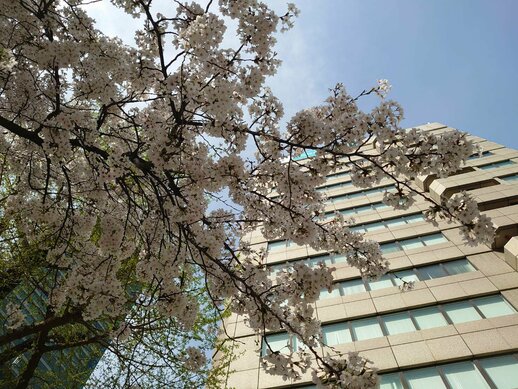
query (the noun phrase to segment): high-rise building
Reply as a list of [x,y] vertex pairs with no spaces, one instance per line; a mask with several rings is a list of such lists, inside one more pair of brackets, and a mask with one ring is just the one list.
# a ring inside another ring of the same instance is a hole
[[[330,174],[325,185],[319,188],[329,196],[326,212],[338,211],[354,218],[354,229],[366,233],[367,238],[378,241],[385,256],[390,262],[390,272],[377,281],[369,282],[361,279],[358,270],[349,266],[344,257],[314,250],[285,241],[266,241],[258,230],[245,237],[255,248],[268,250],[267,263],[274,271],[298,261],[309,263],[323,262],[336,268],[333,275],[337,286],[331,294],[324,290],[315,305],[316,315],[322,323],[324,342],[342,352],[357,351],[374,362],[380,373],[382,389],[496,388],[501,389],[518,389],[518,247],[518,152],[476,136],[469,137],[483,149],[482,154],[471,157],[461,171],[447,178],[430,176],[417,178],[412,184],[438,203],[458,192],[467,191],[477,200],[480,210],[491,217],[498,231],[492,247],[480,244],[474,247],[466,245],[459,234],[459,224],[440,222],[437,227],[425,221],[422,213],[430,204],[420,199],[406,211],[396,210],[382,203],[383,192],[392,188],[388,180],[371,189],[356,189],[351,183],[346,169]],[[240,389],[293,388],[314,388],[309,374],[297,383],[283,381],[282,377],[269,375],[260,366],[260,356],[266,349],[263,338],[256,336],[243,322],[243,318],[234,315],[226,321],[226,331],[235,338],[233,351],[240,356],[230,366],[227,386]],[[282,332],[266,334],[270,348],[282,351],[288,343],[297,350],[297,342]],[[450,130],[446,125],[431,123],[418,128],[439,133]],[[413,290],[402,292],[399,287],[403,281],[416,281]]]
[[[82,346],[43,352],[29,384],[29,389],[79,389],[83,387],[98,363],[104,352],[104,348],[97,344],[88,344]],[[27,324],[42,321],[47,310],[48,298],[41,289],[23,282],[18,285],[0,301],[0,323],[5,324],[8,315],[6,308],[9,303],[14,304],[22,309]],[[14,388],[20,376],[25,369],[32,355],[31,346],[17,357],[4,362],[0,361],[0,388]],[[35,341],[34,336],[28,336],[0,348],[0,355],[20,345],[29,340]],[[68,328],[60,330],[64,336],[72,337],[73,326]],[[1,325],[0,330],[0,335],[5,333],[5,326]],[[103,328],[103,324],[96,321],[93,325]]]

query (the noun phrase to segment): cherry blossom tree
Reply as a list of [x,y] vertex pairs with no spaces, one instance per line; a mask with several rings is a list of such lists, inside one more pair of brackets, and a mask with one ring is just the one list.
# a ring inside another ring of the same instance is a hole
[[[394,182],[397,191],[385,195],[385,203],[398,208],[409,207],[418,196],[430,201],[429,220],[440,218],[460,222],[467,243],[492,242],[493,228],[490,220],[481,214],[466,193],[438,205],[409,184],[417,175],[448,175],[458,170],[475,149],[464,133],[453,131],[441,135],[401,129],[402,107],[386,98],[389,86],[385,80],[353,97],[339,83],[322,105],[299,112],[281,129],[282,105],[265,86],[265,79],[275,73],[280,64],[274,51],[276,33],[290,29],[298,10],[291,4],[279,15],[258,0],[209,0],[203,4],[174,1],[167,13],[157,13],[153,0],[112,0],[113,4],[135,18],[135,44],[130,47],[98,30],[88,12],[88,0],[0,0],[0,122],[2,253],[11,284],[3,286],[6,293],[20,280],[31,283],[48,301],[43,319],[31,323],[18,306],[9,306],[5,334],[0,336],[0,347],[31,337],[32,341],[17,351],[31,350],[29,361],[17,379],[17,387],[27,387],[43,354],[59,345],[75,348],[94,341],[122,358],[124,346],[153,335],[159,323],[191,335],[199,322],[203,293],[218,316],[229,310],[245,316],[249,326],[258,333],[283,329],[307,345],[301,352],[285,354],[270,351],[262,360],[268,372],[295,379],[308,369],[314,369],[314,382],[330,387],[374,387],[378,379],[370,362],[356,354],[334,356],[317,352],[322,343],[319,321],[314,317],[312,306],[322,288],[332,288],[331,269],[323,265],[314,268],[301,264],[271,277],[262,251],[255,250],[240,237],[258,227],[267,239],[289,239],[317,250],[341,253],[366,277],[379,277],[389,269],[378,244],[349,229],[350,222],[341,216],[324,220],[325,196],[315,190],[329,173],[350,166],[353,185],[370,187],[386,177]],[[192,372],[206,365],[205,356],[193,343],[184,342],[184,353],[175,360]],[[370,113],[359,110],[358,101],[369,96],[380,99]],[[9,249],[22,243],[38,256],[14,255]],[[81,326],[73,337],[58,336],[65,326]],[[233,47],[224,44],[225,34],[233,34],[238,43]],[[105,323],[106,331],[97,332],[94,323]],[[300,153],[312,154],[312,158],[299,160]],[[1,355],[8,362],[16,352]],[[227,32],[227,23],[236,29]]]

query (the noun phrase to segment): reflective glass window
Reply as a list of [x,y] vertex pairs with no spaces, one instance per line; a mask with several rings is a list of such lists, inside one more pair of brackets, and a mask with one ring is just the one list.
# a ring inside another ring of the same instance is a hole
[[476,299],[474,302],[475,304],[486,318],[489,318],[507,315],[516,313],[513,307],[500,295],[495,295]]
[[[289,353],[290,338],[287,333],[280,333],[278,334],[274,334],[266,336],[266,341],[268,342],[268,346],[265,341],[263,344],[263,355],[267,355],[267,350],[270,351],[270,347],[273,352],[279,351],[283,353]],[[269,344],[269,349],[268,347]]]
[[391,374],[387,374],[381,375],[381,378],[380,389],[403,389],[401,382],[399,373],[393,373]]
[[421,330],[443,326],[449,325],[444,317],[440,312],[437,307],[428,307],[411,311],[418,325]]
[[419,275],[421,280],[426,280],[443,277],[447,275],[443,269],[437,264],[434,265],[426,266],[418,268]]
[[414,270],[406,270],[395,272],[394,271],[394,275],[398,277],[394,277],[394,280],[397,286],[399,286],[404,282],[402,281],[409,282],[415,282],[419,281],[419,279]]
[[387,315],[382,316],[385,325],[389,334],[392,335],[402,333],[415,331],[416,329],[414,325],[407,312],[398,313]]
[[352,338],[349,330],[346,323],[339,323],[337,324],[327,325],[322,328],[323,333],[324,337],[324,341],[326,345],[330,346],[352,342]]
[[414,389],[447,389],[445,385],[437,371],[436,367],[427,368],[412,370],[408,371],[404,374],[409,384],[409,388]]
[[389,243],[381,244],[380,247],[383,254],[387,254],[399,251],[401,250],[401,248],[397,242],[393,242]]
[[459,274],[467,272],[475,271],[476,269],[471,265],[467,259],[461,259],[457,260],[443,263],[443,265],[446,270],[450,275]]
[[420,238],[416,238],[412,239],[405,239],[407,240],[400,241],[401,247],[405,250],[413,249],[423,247],[424,245]]
[[444,309],[451,320],[455,324],[471,321],[477,320],[481,320],[481,317],[474,307],[470,303],[466,301],[460,301],[458,302],[452,303],[444,305]]
[[451,385],[452,389],[490,389],[490,387],[485,380],[479,371],[471,361],[462,362],[445,365],[442,366],[442,370],[449,384]]
[[394,285],[392,282],[391,277],[387,274],[385,274],[377,280],[368,282],[369,287],[371,290],[375,290],[390,287]]
[[379,324],[376,318],[368,318],[366,319],[356,320],[351,323],[353,332],[356,340],[362,340],[374,338],[383,336],[383,333]]
[[366,290],[365,286],[362,280],[361,279],[357,279],[355,280],[351,280],[342,282],[341,285],[342,292],[344,296],[353,294],[358,293],[365,292]]
[[429,236],[424,236],[421,238],[425,245],[430,246],[428,245],[433,245],[441,243],[444,243],[448,241],[443,235],[439,233],[440,234],[427,235]]
[[479,362],[498,389],[516,389],[518,381],[518,363],[515,357],[509,355],[483,359]]

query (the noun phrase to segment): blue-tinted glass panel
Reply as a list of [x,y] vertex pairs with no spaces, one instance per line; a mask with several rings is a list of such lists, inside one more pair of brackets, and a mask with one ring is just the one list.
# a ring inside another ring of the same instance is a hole
[[482,375],[471,361],[467,362],[462,362],[442,366],[442,369],[449,384],[451,385],[452,389],[490,389],[490,387],[485,380]]
[[380,247],[380,248],[383,254],[387,254],[395,252],[401,251],[401,249],[400,245],[396,242],[392,242],[390,243],[381,244]]
[[404,374],[408,382],[410,389],[447,389],[438,372],[435,367],[429,367],[431,368],[418,369],[405,372]]
[[477,166],[481,169],[484,170],[488,170],[514,165],[515,163],[514,161],[508,160],[503,160],[505,161],[496,162],[494,163],[481,166]]
[[394,285],[392,282],[391,278],[388,274],[384,274],[380,279],[373,281],[369,281],[368,284],[370,289],[372,290],[376,290],[385,288],[390,287]]
[[342,282],[341,285],[342,292],[344,296],[353,294],[358,293],[364,292],[366,291],[365,286],[362,280],[361,279],[357,279],[355,280],[351,280]]
[[495,295],[476,299],[474,302],[475,304],[486,318],[489,318],[502,316],[516,313],[513,307],[500,295]]
[[373,338],[382,337],[383,333],[379,324],[376,318],[368,318],[366,319],[356,320],[351,323],[353,332],[356,340],[364,340]]
[[387,374],[381,375],[381,378],[380,389],[403,389],[400,378],[399,373],[394,373],[390,374]]
[[447,326],[448,324],[445,318],[440,312],[437,307],[428,307],[420,309],[414,310],[413,309],[412,313],[418,325],[421,330],[443,326]]
[[518,181],[518,174],[513,174],[515,175],[504,176],[506,177],[499,177],[503,180],[507,182],[513,182]]
[[[278,334],[274,334],[266,336],[266,341],[263,341],[262,354],[265,355],[270,351],[270,349],[274,352],[279,351],[283,353],[289,353],[290,338],[287,333],[280,333]],[[267,340],[268,346],[266,343]],[[269,344],[269,349],[268,347]]]
[[324,341],[326,345],[330,346],[352,342],[352,338],[349,330],[346,323],[339,323],[337,324],[327,325],[322,328],[323,333],[324,337]]
[[424,245],[420,238],[416,238],[412,239],[408,239],[400,241],[400,244],[403,249],[404,250],[408,250],[423,247]]
[[466,301],[457,302],[444,305],[444,309],[447,314],[452,322],[456,324],[472,321],[479,320],[481,319],[481,317],[474,307],[470,303]]
[[424,243],[428,246],[447,242],[449,241],[440,233],[437,234],[429,235],[428,235],[421,238]]
[[382,316],[384,323],[389,334],[393,335],[402,333],[415,331],[416,329],[414,325],[407,312],[398,313],[387,315]]
[[457,260],[443,263],[443,265],[447,272],[451,275],[459,274],[474,271],[476,270],[469,262],[467,259],[461,259]]
[[394,280],[397,286],[403,285],[403,281],[408,282],[415,282],[419,281],[419,279],[414,270],[404,270],[402,271],[394,272],[394,276],[395,274]]
[[447,273],[437,264],[434,265],[426,266],[418,268],[419,278],[422,280],[427,280],[447,276]]
[[498,389],[516,389],[518,381],[518,362],[514,356],[501,356],[499,357],[487,358],[480,360],[480,364],[484,369]]

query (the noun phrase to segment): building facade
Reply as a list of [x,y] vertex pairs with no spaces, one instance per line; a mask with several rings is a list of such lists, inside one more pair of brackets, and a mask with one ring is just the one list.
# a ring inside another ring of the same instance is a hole
[[[104,353],[104,348],[97,344],[88,344],[83,346],[54,351],[46,351],[41,357],[29,384],[30,389],[82,389]],[[25,282],[21,282],[7,295],[0,302],[0,336],[6,333],[5,325],[7,317],[7,304],[12,303],[21,308],[25,317],[25,322],[29,324],[41,321],[45,318],[48,304],[48,298],[41,289],[30,285]],[[15,358],[4,363],[0,362],[0,388],[14,388],[20,376],[26,367],[33,351],[30,349]],[[12,342],[5,347],[0,347],[0,355],[31,338],[28,337]],[[103,323],[95,321],[94,326],[103,328]]]
[[[383,192],[391,189],[391,182],[384,181],[374,188],[361,190],[352,186],[346,169],[329,175],[326,184],[318,189],[327,193],[329,217],[337,211],[355,218],[354,229],[366,233],[367,238],[378,241],[386,258],[390,261],[390,272],[379,280],[371,282],[362,280],[358,270],[347,265],[344,257],[317,251],[285,241],[266,241],[258,230],[245,237],[255,248],[268,250],[267,263],[274,272],[296,261],[311,263],[323,262],[336,268],[333,275],[337,287],[332,293],[322,292],[315,308],[317,317],[321,321],[325,343],[343,352],[357,351],[374,362],[380,373],[382,389],[465,388],[518,389],[518,229],[518,152],[476,136],[469,137],[483,149],[482,154],[470,158],[465,167],[455,175],[441,179],[431,176],[417,178],[412,184],[437,202],[465,190],[476,198],[481,211],[491,217],[498,231],[493,246],[479,245],[473,247],[465,244],[459,234],[459,224],[440,222],[437,227],[425,221],[422,213],[430,204],[419,200],[406,211],[396,210],[382,203]],[[255,335],[243,322],[243,317],[233,315],[226,322],[227,332],[234,337],[233,350],[237,357],[230,367],[226,387],[239,389],[314,388],[309,374],[299,382],[286,382],[280,377],[267,374],[260,368],[260,355],[266,351],[263,338]],[[271,349],[282,350],[288,344],[297,349],[296,341],[283,332],[266,334]],[[446,125],[431,123],[418,128],[439,133],[451,130]],[[399,287],[403,281],[415,281],[414,289],[402,292]]]

